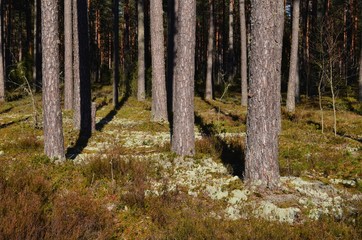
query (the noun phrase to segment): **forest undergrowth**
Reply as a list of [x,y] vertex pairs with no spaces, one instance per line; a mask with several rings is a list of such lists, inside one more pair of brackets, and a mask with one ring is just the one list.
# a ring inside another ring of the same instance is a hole
[[[77,133],[72,127],[72,112],[64,112],[63,119],[65,142],[68,160],[62,164],[53,163],[43,155],[42,129],[33,129],[31,99],[21,98],[0,105],[0,239],[360,239],[362,235],[362,128],[361,105],[351,99],[339,99],[337,103],[338,136],[333,134],[333,115],[330,98],[324,98],[324,134],[322,134],[317,100],[304,98],[293,115],[283,111],[283,124],[280,139],[280,164],[283,186],[278,192],[260,192],[256,189],[247,190],[242,182],[243,152],[245,137],[246,109],[240,106],[238,98],[226,98],[222,100],[205,101],[200,98],[195,98],[196,154],[194,158],[180,159],[169,151],[169,124],[149,122],[151,106],[150,101],[138,102],[132,97],[123,100],[115,110],[104,92],[97,92],[93,100],[97,103],[97,130],[85,144],[77,142]],[[329,212],[312,212],[326,202],[305,205],[301,200],[309,201],[313,193],[303,192],[310,184],[317,193],[341,193],[329,198],[333,200]],[[280,211],[287,210],[295,215],[283,218],[265,214],[265,210]],[[333,205],[338,201],[340,209],[334,210]],[[263,202],[272,208],[260,207]],[[296,181],[307,185],[296,186]],[[40,107],[40,96],[36,96],[37,101]]]

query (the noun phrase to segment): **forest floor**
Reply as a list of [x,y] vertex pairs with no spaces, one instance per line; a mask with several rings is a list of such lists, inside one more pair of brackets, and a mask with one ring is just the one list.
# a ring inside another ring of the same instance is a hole
[[[330,98],[323,99],[324,113],[324,133],[322,133],[318,103],[312,99],[302,101],[294,115],[283,112],[283,124],[280,139],[280,156],[281,184],[278,191],[261,191],[256,188],[246,188],[242,182],[243,152],[245,137],[246,108],[240,107],[238,98],[227,98],[223,100],[205,101],[200,98],[195,99],[195,117],[196,153],[194,157],[180,158],[170,152],[170,132],[168,124],[150,122],[151,103],[147,101],[141,103],[132,98],[122,99],[119,107],[112,109],[108,90],[97,92],[94,100],[98,106],[96,131],[90,139],[77,140],[78,132],[72,129],[72,112],[63,112],[64,133],[68,160],[62,164],[53,163],[43,155],[42,130],[33,128],[31,99],[24,98],[0,105],[0,238],[7,239],[187,239],[361,239],[362,232],[362,105],[349,98],[337,100],[337,136],[333,132],[333,115]],[[40,97],[36,96],[37,105],[41,106]]]

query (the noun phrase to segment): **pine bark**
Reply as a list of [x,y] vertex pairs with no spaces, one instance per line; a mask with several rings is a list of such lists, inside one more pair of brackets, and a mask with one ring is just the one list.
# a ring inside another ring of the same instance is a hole
[[178,32],[177,45],[177,59],[175,73],[175,97],[173,121],[172,150],[177,154],[183,156],[195,154],[194,118],[194,80],[195,58],[196,10],[196,0],[183,0],[179,2],[177,17],[177,26]]
[[280,174],[279,175],[278,152],[278,136],[280,129],[280,99],[281,65],[284,14],[283,7],[283,0],[270,1],[266,0],[255,0],[251,2],[251,34],[250,59],[250,87],[247,120],[247,131],[245,161],[245,179],[247,183],[259,185],[264,188],[274,188],[278,186]]
[[228,62],[227,69],[228,81],[231,82],[234,80],[234,76],[235,72],[234,63],[235,59],[234,58],[234,19],[234,0],[230,0],[229,5],[229,24],[228,45]]
[[[362,102],[362,44],[361,44],[359,64],[359,102]],[[362,40],[361,41],[362,43]]]
[[44,123],[43,127],[44,131],[44,149],[47,156],[52,159],[65,160],[64,145],[64,141],[62,127],[62,116],[60,98],[60,91],[59,86],[60,82],[59,75],[59,48],[58,44],[59,40],[58,31],[58,0],[42,0],[41,3],[42,25],[42,30],[43,68],[43,113]]
[[138,86],[137,97],[138,101],[144,101],[145,99],[145,46],[145,39],[144,18],[144,0],[137,0],[138,18]]
[[205,99],[208,100],[212,100],[213,98],[213,88],[212,90],[213,84],[212,80],[213,66],[214,46],[214,38],[215,32],[214,28],[213,5],[213,0],[209,0],[210,9],[209,18],[209,29],[208,36],[207,57],[207,69],[206,80]]
[[246,26],[245,5],[245,0],[240,0],[240,21],[241,41],[241,95],[241,105],[243,106],[247,106],[247,102],[248,98],[247,93],[248,95],[248,88],[247,90],[248,85],[247,72],[247,60],[248,62],[247,55],[247,39]]
[[4,66],[3,47],[2,31],[3,27],[2,25],[3,23],[3,7],[2,9],[3,4],[2,0],[0,0],[0,102],[4,102],[5,100],[5,77]]
[[165,64],[164,53],[165,51],[164,46],[163,17],[162,0],[151,0],[150,3],[151,36],[152,74],[152,120],[157,122],[162,121],[167,121],[168,117],[167,112],[167,100],[166,87]]
[[299,71],[298,64],[298,56],[299,34],[299,28],[300,6],[300,0],[293,0],[293,9],[292,18],[293,16],[292,25],[292,35],[291,54],[290,61],[289,76],[288,85],[287,98],[286,107],[288,112],[295,112],[296,93],[297,75],[299,74],[298,69]]
[[71,0],[65,0],[64,3],[64,107],[67,111],[73,109],[73,95],[74,97],[73,90],[73,61],[72,28],[72,4]]
[[113,12],[114,19],[113,26],[113,79],[113,105],[116,106],[118,105],[119,91],[118,93],[119,77],[120,79],[119,72],[119,22],[119,0],[112,0],[114,1]]
[[80,130],[80,135],[83,137],[89,137],[91,134],[91,92],[90,83],[89,60],[88,52],[89,52],[88,30],[87,1],[85,0],[80,0],[76,1],[73,1],[73,34],[74,56],[74,106],[74,125],[76,129]]

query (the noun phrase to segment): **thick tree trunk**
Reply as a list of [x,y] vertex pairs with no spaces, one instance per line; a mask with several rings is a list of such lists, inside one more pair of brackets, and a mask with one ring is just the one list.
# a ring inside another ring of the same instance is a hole
[[196,7],[196,0],[181,0],[179,4],[177,24],[178,34],[177,48],[178,52],[175,73],[175,98],[173,123],[172,150],[177,154],[182,156],[189,155],[193,155],[195,151],[194,120],[194,78],[195,56]]
[[151,37],[152,64],[152,121],[168,121],[167,108],[166,81],[165,72],[164,46],[163,17],[162,0],[151,0],[150,3]]
[[59,48],[58,44],[59,40],[58,35],[58,4],[57,0],[42,0],[41,3],[42,25],[43,66],[43,76],[44,80],[43,85],[43,107],[44,123],[43,127],[44,131],[44,145],[45,153],[49,158],[62,160],[65,159],[62,123],[62,116],[60,98],[60,91],[59,86],[60,82],[59,77]]
[[91,94],[90,81],[88,49],[89,49],[88,33],[87,0],[79,0],[77,1],[73,1],[73,26],[74,62],[74,125],[76,129],[80,130],[80,135],[83,137],[89,137],[91,134]]
[[250,48],[250,85],[247,120],[247,132],[245,162],[245,180],[250,184],[257,184],[261,187],[276,188],[279,182],[278,145],[278,136],[280,128],[280,93],[281,71],[281,60],[282,50],[284,14],[283,9],[283,0],[270,1],[264,0],[255,0],[251,2],[251,38],[252,40]]
[[4,67],[3,48],[2,30],[3,28],[3,2],[4,1],[0,0],[0,102],[4,102],[5,100],[5,76]]
[[64,3],[64,106],[67,111],[73,109],[73,95],[74,97],[73,90],[73,56],[72,33],[72,4],[71,0],[65,0]]
[[113,12],[114,17],[113,28],[113,79],[113,105],[116,106],[118,105],[118,101],[119,95],[118,91],[119,79],[119,0],[112,0],[114,1]]
[[144,0],[137,0],[138,18],[138,86],[137,97],[138,101],[144,101],[146,93],[145,92],[145,39],[144,18]]
[[293,0],[293,13],[292,18],[293,16],[292,25],[292,37],[291,54],[290,61],[289,78],[288,85],[287,98],[286,107],[288,112],[294,112],[295,110],[296,91],[297,75],[299,74],[298,69],[299,71],[298,64],[298,56],[299,34],[299,28],[300,6],[300,0]]
[[247,39],[246,26],[245,5],[245,0],[240,0],[240,21],[241,41],[241,94],[242,92],[241,99],[241,105],[243,106],[247,106],[247,102],[248,96],[247,97],[248,92],[247,87],[248,87],[247,70]]
[[213,84],[212,78],[213,68],[214,47],[214,37],[215,33],[214,28],[213,7],[213,0],[209,0],[210,9],[209,18],[209,31],[208,36],[207,57],[207,69],[206,80],[205,99],[209,100],[213,99],[213,88],[212,90]]

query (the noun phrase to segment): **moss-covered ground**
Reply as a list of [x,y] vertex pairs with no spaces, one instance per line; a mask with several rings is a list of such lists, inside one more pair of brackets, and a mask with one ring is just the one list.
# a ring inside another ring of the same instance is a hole
[[[114,109],[107,95],[108,89],[96,91],[94,100],[97,104],[97,130],[85,144],[77,142],[78,133],[72,128],[72,112],[64,112],[63,117],[65,145],[68,159],[65,163],[55,164],[43,155],[43,145],[42,130],[34,128],[30,98],[21,98],[15,101],[0,104],[0,239],[362,239],[362,199],[353,199],[351,215],[337,218],[331,215],[321,216],[317,221],[304,217],[292,224],[269,220],[248,214],[236,220],[226,218],[221,215],[228,203],[223,199],[216,201],[202,191],[203,186],[193,186],[192,194],[187,184],[174,184],[173,176],[191,176],[172,172],[176,169],[165,165],[179,166],[177,157],[170,152],[169,124],[150,122],[151,101],[139,102],[133,97],[122,99],[119,107]],[[292,176],[328,184],[334,181],[334,187],[358,196],[362,190],[362,106],[353,99],[337,99],[337,136],[333,132],[333,113],[330,99],[324,97],[324,133],[322,133],[320,114],[317,100],[305,99],[298,106],[295,114],[288,114],[283,110],[282,131],[280,137],[280,168],[282,176]],[[227,173],[215,171],[206,176],[208,180],[222,176],[238,177],[224,185],[229,192],[243,188],[242,178],[243,154],[246,126],[246,108],[241,107],[238,99],[230,97],[222,100],[206,101],[200,98],[195,99],[196,156],[191,160],[197,165],[208,159],[227,168]],[[278,205],[283,208],[296,206],[296,199],[287,199]],[[268,193],[255,193],[250,199],[266,199]],[[249,213],[251,206],[246,205],[242,212]],[[40,96],[36,96],[37,104],[41,107]]]

